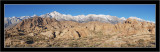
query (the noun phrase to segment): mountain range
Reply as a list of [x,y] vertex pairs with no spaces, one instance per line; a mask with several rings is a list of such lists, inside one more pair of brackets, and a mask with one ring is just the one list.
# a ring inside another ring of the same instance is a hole
[[[116,24],[120,22],[122,22],[126,20],[126,18],[122,17],[123,18],[119,18],[115,16],[107,15],[98,15],[94,14],[82,15],[73,16],[68,14],[69,15],[58,13],[60,12],[53,11],[53,12],[42,15],[40,15],[40,17],[45,18],[47,17],[54,18],[58,21],[72,21],[76,22],[83,23],[91,21],[98,21],[107,23]],[[25,19],[32,18],[35,16],[36,16],[38,15],[34,15],[32,16],[28,16],[14,17],[16,16],[10,17],[5,17],[4,20],[4,28],[9,28],[16,25],[18,23]],[[129,17],[129,18],[135,19],[139,21],[145,21],[145,20],[135,17]]]
[[98,21],[91,21],[84,23],[80,23],[72,21],[59,21],[54,18],[45,17],[47,18],[45,18],[37,16],[35,16],[32,18],[24,19],[12,28],[8,29],[7,28],[4,32],[5,38],[5,47],[42,47],[40,48],[45,47],[155,47],[155,25],[154,23],[144,22],[146,21],[142,22],[138,21],[132,18],[129,18],[124,21],[121,23],[113,24],[109,23],[105,23]]

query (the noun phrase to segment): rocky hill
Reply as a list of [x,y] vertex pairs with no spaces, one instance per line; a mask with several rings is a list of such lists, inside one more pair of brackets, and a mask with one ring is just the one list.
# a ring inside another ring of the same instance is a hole
[[129,18],[121,23],[114,24],[110,23],[105,23],[98,21],[90,21],[85,23],[81,23],[72,21],[59,21],[54,18],[47,17],[43,18],[38,16],[34,16],[33,18],[26,19],[22,21],[12,28],[5,30],[5,47],[155,47],[155,24],[153,23],[142,21],[144,22],[131,18]]

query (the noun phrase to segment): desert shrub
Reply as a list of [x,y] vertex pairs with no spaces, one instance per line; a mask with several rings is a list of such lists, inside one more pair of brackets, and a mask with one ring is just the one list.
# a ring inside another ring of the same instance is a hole
[[19,33],[20,36],[25,35],[24,33]]
[[103,35],[103,32],[99,31],[94,33],[96,33],[96,35]]
[[140,43],[143,43],[144,41],[144,39],[141,39],[137,41]]
[[126,44],[121,44],[121,47],[128,47],[128,45]]
[[78,42],[77,41],[73,41],[69,43],[69,46],[72,47],[78,47]]

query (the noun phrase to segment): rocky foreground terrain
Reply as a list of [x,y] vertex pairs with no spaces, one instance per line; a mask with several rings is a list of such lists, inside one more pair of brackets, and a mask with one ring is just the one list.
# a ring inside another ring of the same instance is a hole
[[109,23],[105,23],[97,21],[92,21],[84,23],[80,23],[71,21],[58,21],[54,18],[43,18],[36,16],[35,17],[23,20],[15,26],[9,29],[6,29],[5,32],[5,47],[110,47],[133,47],[154,47],[156,46],[155,41],[155,24],[153,23],[143,21],[145,22],[142,22],[138,21],[135,19],[128,18],[128,19],[121,23],[113,24]]

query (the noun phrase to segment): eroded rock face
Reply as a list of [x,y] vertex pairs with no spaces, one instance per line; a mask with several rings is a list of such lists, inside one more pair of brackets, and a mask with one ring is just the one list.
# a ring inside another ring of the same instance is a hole
[[[15,26],[15,27],[11,29],[13,30],[8,30],[7,32],[15,30],[15,32],[18,31],[18,32],[20,31],[24,31],[30,33],[36,31],[34,32],[38,32],[42,34],[46,35],[46,33],[50,34],[46,36],[50,37],[51,35],[51,37],[56,36],[56,37],[60,36],[73,37],[84,37],[92,34],[94,34],[90,32],[92,31],[99,32],[103,32],[104,36],[105,35],[112,33],[118,33],[127,35],[136,34],[155,34],[155,25],[154,23],[144,22],[140,22],[134,19],[132,19],[130,18],[125,21],[123,22],[125,23],[118,23],[114,25],[115,24],[104,23],[96,21],[92,21],[87,23],[79,23],[71,21],[61,21],[59,22],[53,18],[45,18],[35,17],[31,19],[26,19],[21,22]],[[48,32],[43,32],[41,31],[46,31]],[[14,32],[9,32],[12,33]],[[51,32],[52,31],[54,32]]]
[[54,35],[55,34],[57,38],[78,38],[82,37],[91,36],[91,32],[88,31],[90,30],[80,27],[78,28],[67,28],[60,31],[54,31]]
[[43,35],[47,37],[54,37],[55,35],[54,36],[53,31],[48,31],[46,32],[41,32],[40,35]]
[[[43,37],[41,38],[51,39],[49,38],[54,39],[70,39],[74,38],[72,39],[77,39],[85,37],[100,36],[113,36],[112,38],[114,39],[115,36],[115,42],[116,41],[122,42],[123,43],[127,43],[122,40],[121,41],[117,40],[116,39],[119,36],[128,36],[137,35],[137,34],[139,35],[150,34],[155,35],[155,24],[153,23],[145,22],[141,22],[134,19],[130,19],[130,18],[125,21],[122,23],[112,24],[108,23],[104,23],[96,21],[93,21],[85,23],[79,23],[71,21],[58,21],[53,18],[47,18],[33,17],[35,18],[26,19],[16,25],[15,27],[8,30],[5,30],[5,34],[6,38],[8,38],[18,36],[27,36],[25,35],[29,36],[36,38]],[[8,44],[10,44],[8,43],[12,41],[7,39],[5,43]],[[108,43],[111,43],[109,42],[113,40],[108,40],[107,44]],[[24,35],[19,35],[19,33],[23,33]],[[122,44],[117,43],[116,45],[122,45]],[[105,39],[107,38],[103,38],[101,39]],[[35,42],[35,43],[39,44],[36,42]],[[45,45],[47,46],[46,43]],[[148,36],[150,35],[146,35]],[[138,36],[140,37],[142,36]],[[121,46],[117,46],[119,47]],[[23,45],[23,42],[22,43]]]

